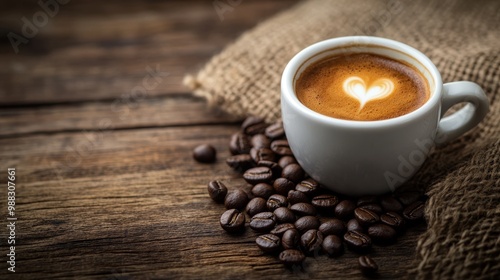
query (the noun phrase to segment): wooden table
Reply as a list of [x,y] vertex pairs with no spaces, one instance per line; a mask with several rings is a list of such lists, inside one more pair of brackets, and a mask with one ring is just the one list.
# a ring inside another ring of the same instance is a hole
[[[206,187],[208,181],[217,177],[233,189],[244,182],[239,175],[230,170],[223,161],[229,155],[227,145],[229,136],[238,130],[239,120],[207,109],[203,100],[194,97],[181,83],[185,73],[195,73],[211,57],[246,30],[272,15],[292,5],[295,1],[228,1],[236,5],[219,16],[212,1],[113,1],[73,1],[58,8],[45,22],[39,16],[37,32],[18,45],[18,54],[7,38],[11,32],[23,35],[23,17],[30,21],[43,9],[33,1],[14,1],[0,10],[0,32],[2,36],[0,47],[0,181],[3,186],[0,203],[2,217],[0,278],[14,275],[7,271],[6,256],[9,252],[7,222],[7,168],[16,168],[16,226],[15,231],[16,279],[31,279],[80,277],[102,279],[188,278],[199,279],[280,278],[359,278],[356,255],[349,252],[336,260],[323,256],[307,259],[302,270],[287,270],[272,256],[265,255],[253,244],[257,234],[248,229],[243,236],[230,236],[219,227],[218,220],[224,208],[208,199]],[[388,247],[376,247],[373,255],[378,261],[382,278],[402,277],[411,266],[417,236],[425,230],[424,224],[402,235],[398,244]],[[197,163],[191,159],[192,148],[201,143],[210,143],[218,149],[218,161],[211,165]]]

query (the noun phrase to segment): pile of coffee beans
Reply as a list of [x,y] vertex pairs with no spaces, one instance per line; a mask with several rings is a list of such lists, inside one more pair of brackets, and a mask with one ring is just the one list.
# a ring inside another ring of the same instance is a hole
[[256,238],[256,244],[263,252],[276,255],[286,265],[300,265],[307,256],[315,256],[323,253],[335,258],[342,255],[345,247],[361,255],[358,261],[360,269],[366,274],[375,274],[379,267],[369,255],[373,244],[390,244],[396,242],[398,236],[409,226],[422,219],[423,215],[425,195],[416,191],[378,196],[365,196],[357,198],[347,197],[322,188],[319,183],[307,175],[295,159],[286,139],[282,123],[266,124],[264,120],[256,117],[249,117],[243,123],[240,131],[231,136],[229,148],[232,155],[226,161],[227,165],[241,173],[244,180],[253,186],[250,194],[239,188],[229,191],[225,184],[217,180],[208,183],[208,193],[215,202],[224,204],[227,210],[220,217],[220,226],[230,234],[241,233],[249,227],[254,231],[262,234]]

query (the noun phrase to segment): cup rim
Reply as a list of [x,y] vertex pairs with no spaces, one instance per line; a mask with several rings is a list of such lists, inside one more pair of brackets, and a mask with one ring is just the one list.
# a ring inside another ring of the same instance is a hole
[[[385,38],[370,36],[348,36],[329,39],[315,43],[298,52],[287,64],[282,74],[281,85],[281,98],[285,98],[296,110],[303,113],[309,117],[323,123],[346,127],[365,128],[376,128],[385,127],[408,122],[423,116],[437,104],[441,98],[442,79],[440,74],[436,67],[428,57],[413,47],[397,41]],[[429,71],[434,83],[434,87],[431,87],[432,83],[426,78],[430,88],[430,97],[422,106],[411,112],[397,117],[380,120],[368,120],[364,121],[340,119],[324,115],[309,108],[299,101],[295,92],[294,83],[294,79],[297,72],[306,61],[323,52],[348,46],[354,46],[358,45],[388,48],[402,53],[413,58]]]

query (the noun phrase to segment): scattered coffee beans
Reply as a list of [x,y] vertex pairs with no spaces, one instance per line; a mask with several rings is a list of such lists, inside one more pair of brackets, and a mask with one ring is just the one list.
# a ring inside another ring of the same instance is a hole
[[[394,242],[407,224],[412,225],[423,218],[425,196],[419,191],[400,191],[392,195],[374,196],[373,195],[356,198],[345,197],[321,188],[319,183],[308,176],[296,161],[286,139],[282,123],[276,123],[269,126],[261,118],[249,117],[243,123],[240,131],[232,135],[228,145],[232,155],[226,159],[226,163],[237,172],[241,172],[244,180],[252,185],[250,200],[246,192],[239,188],[230,191],[221,181],[213,180],[207,185],[209,196],[217,203],[224,203],[227,209],[220,217],[220,226],[229,233],[242,233],[245,229],[245,212],[250,218],[249,227],[262,235],[258,236],[255,241],[258,247],[265,253],[276,253],[281,251],[278,258],[285,265],[300,265],[306,258],[305,254],[316,256],[317,252],[321,251],[332,257],[338,257],[343,253],[345,245],[354,252],[365,253],[372,249],[372,242],[386,245]],[[215,149],[208,145],[203,145],[193,151],[195,159],[207,162],[215,161]],[[361,256],[358,260],[360,269],[367,275],[374,274],[378,269],[377,265],[369,256]]]
[[208,144],[203,144],[194,148],[193,153],[193,158],[197,161],[203,163],[211,163],[215,161],[216,159],[216,149],[212,146]]

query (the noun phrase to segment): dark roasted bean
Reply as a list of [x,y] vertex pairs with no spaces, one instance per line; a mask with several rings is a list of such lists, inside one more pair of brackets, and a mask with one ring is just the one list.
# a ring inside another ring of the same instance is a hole
[[357,231],[348,231],[344,236],[344,240],[349,247],[353,250],[360,252],[364,252],[368,251],[371,247],[372,242],[370,237],[367,235]]
[[264,133],[267,126],[267,125],[263,119],[258,117],[252,116],[250,116],[244,120],[241,127],[243,132],[248,135],[253,135],[261,133]]
[[237,171],[242,172],[254,166],[254,162],[250,155],[246,154],[241,154],[237,155],[231,156],[226,159],[226,164],[232,168]]
[[255,215],[256,214],[267,211],[267,204],[266,206],[267,201],[263,198],[259,197],[256,197],[251,200],[250,200],[246,206],[246,213],[251,217]]
[[265,199],[268,199],[271,195],[275,193],[275,192],[274,188],[270,185],[266,183],[259,183],[254,186],[251,191],[253,195],[257,197],[261,197]]
[[317,212],[316,208],[312,205],[308,203],[298,202],[300,203],[296,203],[290,206],[290,210],[294,213],[299,216],[314,216],[318,213]]
[[293,223],[282,223],[284,224],[279,224],[273,229],[272,229],[270,233],[281,237],[287,230],[291,229],[295,229],[295,227]]
[[276,251],[280,248],[281,244],[281,241],[279,237],[275,235],[271,234],[265,234],[256,238],[256,243],[259,248],[264,252],[268,253],[272,253]]
[[318,193],[319,191],[319,184],[314,180],[309,178],[309,179],[304,180],[297,184],[295,188],[295,190],[299,191],[307,195],[307,196],[312,197]]
[[231,209],[226,211],[221,215],[220,220],[220,224],[222,228],[226,231],[230,233],[236,233],[244,231],[245,227],[245,215],[236,209]]
[[281,140],[274,140],[271,144],[270,146],[272,151],[277,154],[281,156],[292,156],[293,154],[291,150],[287,140],[283,139]]
[[302,233],[308,230],[313,229],[318,229],[320,222],[317,217],[313,216],[304,216],[296,220],[296,222],[294,224],[297,230]]
[[248,195],[243,191],[239,189],[237,189],[230,192],[226,195],[224,204],[225,204],[226,209],[236,209],[240,210],[240,211],[244,209],[248,202]]
[[273,211],[278,208],[281,207],[286,207],[288,206],[288,202],[287,198],[281,195],[277,194],[274,194],[270,196],[267,201],[267,207],[269,211]]
[[193,158],[197,161],[203,163],[211,163],[215,161],[216,159],[216,149],[211,145],[207,144],[203,144],[198,146],[193,149]]
[[241,154],[248,154],[251,148],[250,142],[249,141],[248,136],[240,132],[237,132],[232,135],[230,140],[229,147],[230,152],[234,155]]
[[298,247],[300,240],[300,235],[299,231],[294,228],[286,230],[283,234],[282,239],[282,245],[285,250],[288,249],[293,249]]
[[399,231],[403,228],[405,224],[405,220],[397,213],[393,212],[388,212],[386,213],[381,215],[380,217],[380,221],[383,223],[392,227],[396,230]]
[[363,208],[359,207],[355,209],[354,214],[355,217],[361,225],[365,227],[375,223],[379,221],[380,219],[378,215],[374,212],[370,210]]
[[348,221],[346,227],[347,227],[347,231],[353,231],[364,232],[364,229],[356,219],[352,219]]
[[338,256],[342,254],[344,250],[343,243],[342,239],[335,235],[326,235],[323,240],[322,244],[322,248],[324,252],[328,254],[330,256]]
[[209,195],[212,199],[213,200],[218,203],[223,203],[228,191],[227,187],[220,181],[218,180],[213,180],[209,182],[207,187]]
[[279,223],[294,223],[296,219],[294,214],[289,208],[285,207],[280,207],[276,209],[273,212],[276,217],[276,221]]
[[278,162],[279,166],[283,168],[290,164],[295,163],[297,163],[296,159],[292,156],[282,156]]
[[339,201],[337,197],[333,195],[320,195],[313,197],[311,201],[311,204],[320,209],[325,210],[334,210]]
[[303,193],[299,191],[294,190],[290,190],[287,197],[290,204],[294,204],[303,202],[304,203],[309,203],[309,200],[307,196]]
[[324,222],[319,226],[319,230],[326,236],[327,235],[332,235],[343,236],[347,230],[346,226],[343,221],[342,221],[338,219],[334,218],[328,220]]
[[287,196],[289,191],[294,189],[295,185],[293,182],[285,178],[278,178],[274,181],[273,185],[274,189],[275,189],[276,193],[286,196],[286,194]]
[[281,176],[290,180],[296,183],[300,182],[304,177],[305,174],[302,168],[297,164],[290,164],[283,168],[283,170]]
[[253,148],[259,149],[260,148],[270,148],[271,142],[272,141],[263,134],[257,134],[253,136],[252,137],[250,141],[250,142]]
[[385,211],[386,212],[400,212],[403,210],[403,206],[402,205],[397,199],[392,196],[385,196],[380,199],[380,204]]
[[377,224],[372,225],[368,228],[367,232],[374,242],[385,244],[387,244],[395,242],[396,238],[396,231],[391,227],[385,224],[381,223],[377,223]]
[[363,274],[370,276],[371,275],[375,274],[378,270],[378,266],[374,260],[371,257],[367,256],[360,256],[358,259],[359,267]]
[[271,161],[267,161],[263,160],[265,161],[259,161],[257,164],[257,166],[261,166],[270,168],[272,172],[273,176],[273,178],[276,178],[280,176],[282,171],[282,168],[275,162]]
[[251,228],[256,231],[261,232],[269,232],[276,224],[276,219],[275,215],[271,212],[262,212],[253,216],[250,221],[250,228]]
[[358,207],[361,208],[367,209],[379,215],[383,213],[384,212],[382,208],[379,204],[375,203],[368,203],[370,204],[365,204]]
[[341,219],[346,220],[352,218],[354,214],[354,209],[356,208],[356,204],[351,200],[344,200],[339,202],[335,208],[334,212],[337,217]]
[[407,192],[403,192],[395,194],[396,198],[405,206],[408,206],[413,203],[420,199],[422,197],[422,193],[417,191],[405,191]]
[[403,217],[409,221],[415,221],[423,218],[424,212],[424,203],[421,201],[416,201],[410,205],[405,208],[403,212]]
[[279,254],[279,258],[282,263],[286,265],[300,265],[305,259],[305,255],[299,250],[292,249],[288,249],[283,251]]
[[315,229],[311,229],[307,231],[301,236],[300,243],[302,248],[304,252],[309,253],[319,252],[321,248],[323,241],[323,234],[319,231]]
[[271,181],[272,179],[272,172],[270,168],[266,167],[255,167],[250,169],[249,169],[243,174],[243,178],[249,183],[254,185],[260,183],[267,183]]
[[277,122],[273,124],[272,124],[265,129],[265,134],[268,138],[272,139],[276,139],[281,138],[285,136],[285,133],[282,122]]
[[378,200],[376,196],[372,195],[366,195],[368,196],[363,196],[358,198],[357,201],[357,206],[361,206],[366,204],[377,203],[378,203]]
[[260,161],[270,161],[274,162],[276,158],[276,157],[275,153],[271,150],[267,148],[252,148],[250,151],[250,155],[255,163],[257,163]]

